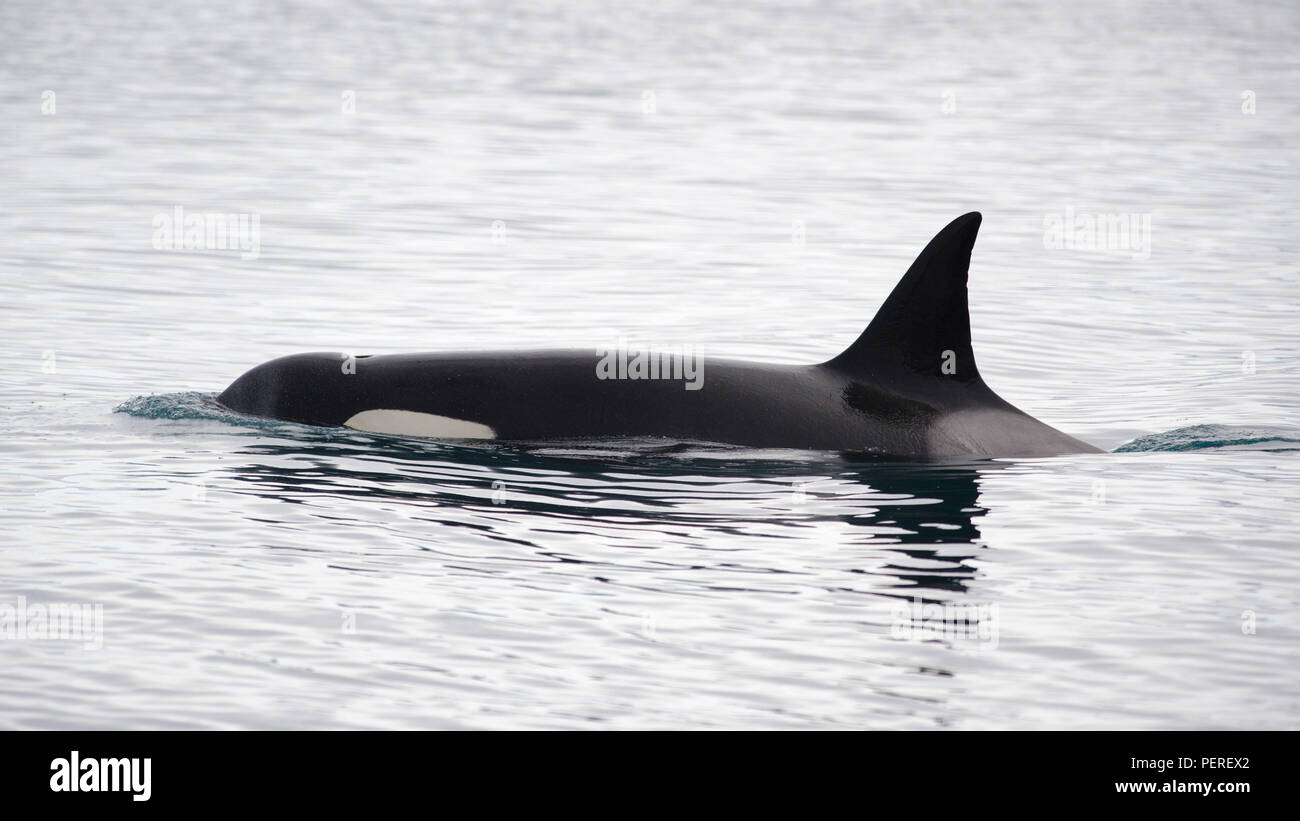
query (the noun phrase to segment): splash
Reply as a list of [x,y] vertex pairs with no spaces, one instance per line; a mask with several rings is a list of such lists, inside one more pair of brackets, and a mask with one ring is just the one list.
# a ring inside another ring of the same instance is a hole
[[113,412],[149,419],[219,419],[226,415],[235,415],[220,406],[215,400],[215,395],[192,391],[169,394],[158,394],[135,397],[115,407]]
[[1282,428],[1248,427],[1217,425],[1196,425],[1139,437],[1117,448],[1115,452],[1231,450],[1281,451],[1300,450],[1300,431]]
[[258,431],[292,431],[299,434],[309,431],[319,431],[324,430],[285,421],[252,416],[229,410],[216,401],[215,394],[189,391],[174,393],[137,396],[117,406],[113,412],[151,420],[185,420],[214,421]]

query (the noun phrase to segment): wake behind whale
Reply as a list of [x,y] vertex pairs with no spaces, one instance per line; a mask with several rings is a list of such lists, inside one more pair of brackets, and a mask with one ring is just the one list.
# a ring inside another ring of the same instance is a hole
[[[585,350],[360,356],[320,352],[288,356],[257,366],[237,379],[216,400],[227,409],[260,417],[381,433],[451,439],[529,441],[652,438],[714,442],[753,447],[851,451],[904,459],[946,459],[970,457],[1039,456],[1100,451],[1027,415],[995,394],[980,377],[971,345],[967,293],[968,267],[982,216],[972,212],[956,219],[930,240],[862,334],[848,349],[826,362],[800,367],[711,358],[694,366],[704,371],[693,386],[672,378],[642,378],[622,364],[612,368],[608,352]],[[691,364],[670,356],[654,365],[683,375]]]

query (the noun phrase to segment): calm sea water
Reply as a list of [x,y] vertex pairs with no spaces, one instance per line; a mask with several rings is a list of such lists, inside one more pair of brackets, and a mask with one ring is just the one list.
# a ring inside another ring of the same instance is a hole
[[[8,728],[990,728],[1300,728],[1300,370],[1297,366],[1300,10],[1293,2],[1048,4],[668,3],[637,11],[619,3],[132,3],[15,2],[1,5],[0,404],[0,619],[73,603],[103,619],[80,640],[0,638],[0,726]],[[317,349],[371,352],[600,345],[628,338],[774,362],[820,362],[849,344],[932,233],[968,209],[986,215],[970,274],[975,349],[988,384],[1033,415],[1115,453],[953,465],[859,464],[828,453],[758,452],[696,444],[612,442],[593,448],[468,447],[252,421],[216,409],[209,398],[250,366],[282,354]],[[170,250],[156,235],[174,209],[258,218],[257,252]],[[1135,242],[1088,250],[1087,219],[1132,216]],[[1083,234],[1057,242],[1048,228],[1067,217]]]

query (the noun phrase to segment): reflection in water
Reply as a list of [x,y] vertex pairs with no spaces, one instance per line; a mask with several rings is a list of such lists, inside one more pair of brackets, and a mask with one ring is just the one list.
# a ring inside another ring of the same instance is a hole
[[298,429],[292,441],[262,439],[239,450],[229,470],[234,490],[315,508],[319,517],[345,521],[349,515],[340,502],[383,503],[430,527],[424,549],[435,549],[452,529],[470,528],[490,540],[529,550],[536,558],[578,565],[634,567],[664,571],[723,567],[749,573],[791,573],[777,561],[768,561],[778,540],[803,539],[800,550],[824,552],[828,560],[848,561],[844,591],[940,602],[947,595],[964,593],[975,571],[971,561],[980,546],[976,519],[986,512],[978,504],[980,475],[1007,463],[925,464],[868,460],[849,455],[757,451],[686,443],[614,442],[599,446],[515,445],[468,447],[320,429]]

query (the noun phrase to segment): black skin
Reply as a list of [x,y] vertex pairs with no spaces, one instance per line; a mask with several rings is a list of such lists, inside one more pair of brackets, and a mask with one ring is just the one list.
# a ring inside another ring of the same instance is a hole
[[491,426],[498,440],[531,441],[656,437],[759,447],[849,451],[903,459],[1054,455],[1098,450],[1033,419],[998,397],[980,378],[971,349],[966,299],[966,271],[980,216],[970,213],[949,225],[927,246],[859,340],[839,357],[817,365],[797,366],[702,358],[700,390],[688,390],[685,379],[599,379],[597,350],[380,355],[351,358],[339,353],[301,353],[261,364],[236,380],[217,400],[227,408],[249,414],[320,426],[340,426],[362,410],[412,410]]

